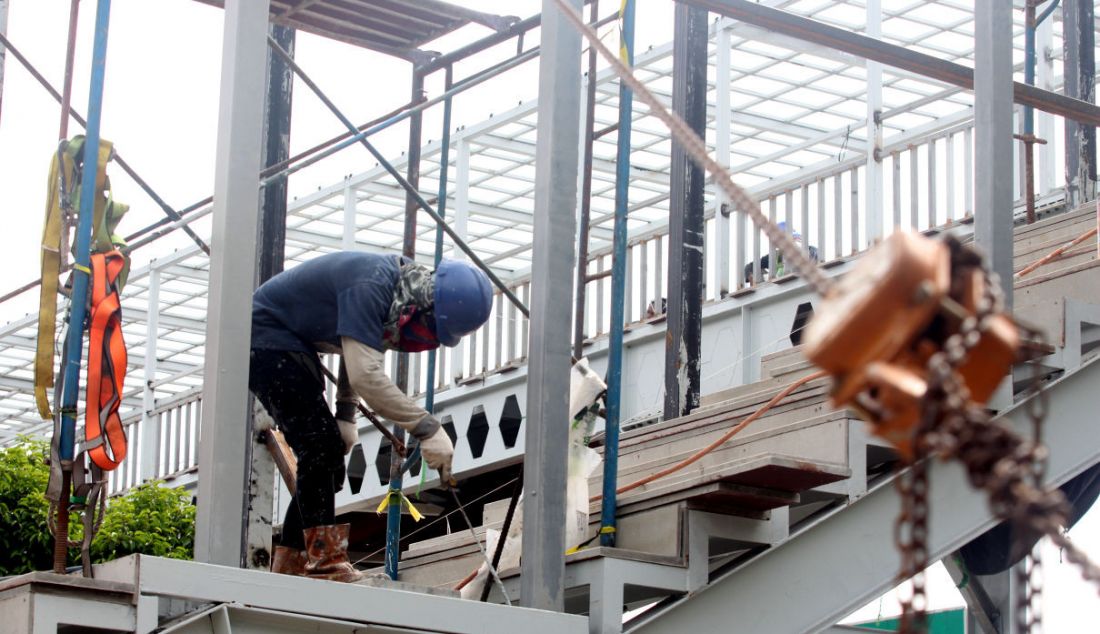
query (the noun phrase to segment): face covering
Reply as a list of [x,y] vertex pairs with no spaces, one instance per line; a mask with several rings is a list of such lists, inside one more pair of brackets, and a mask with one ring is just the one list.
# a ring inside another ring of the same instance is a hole
[[399,336],[397,350],[404,352],[418,352],[435,349],[439,346],[435,331],[434,315],[432,309],[424,310],[411,306],[407,313],[402,315],[398,321],[398,328]]
[[384,328],[383,343],[386,348],[406,352],[418,352],[437,348],[439,343],[436,337],[433,308],[434,294],[434,277],[426,267],[401,257],[399,276],[394,289],[394,296]]

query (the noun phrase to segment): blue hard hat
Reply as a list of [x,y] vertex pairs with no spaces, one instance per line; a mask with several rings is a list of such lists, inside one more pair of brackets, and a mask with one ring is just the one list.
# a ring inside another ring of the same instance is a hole
[[455,260],[442,260],[436,270],[434,286],[434,310],[436,335],[441,344],[452,347],[458,344],[463,336],[476,330],[488,320],[492,306],[492,292],[489,279],[483,271],[463,261]]

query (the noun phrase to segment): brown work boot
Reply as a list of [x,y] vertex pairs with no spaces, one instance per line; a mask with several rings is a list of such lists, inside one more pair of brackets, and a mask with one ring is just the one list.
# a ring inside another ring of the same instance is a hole
[[342,524],[309,528],[304,530],[307,558],[304,576],[350,583],[354,583],[362,579],[363,575],[352,566],[347,557],[348,538],[350,529],[350,524]]
[[300,576],[306,575],[306,566],[308,559],[306,551],[283,546],[276,546],[274,552],[271,568],[272,572],[276,573]]

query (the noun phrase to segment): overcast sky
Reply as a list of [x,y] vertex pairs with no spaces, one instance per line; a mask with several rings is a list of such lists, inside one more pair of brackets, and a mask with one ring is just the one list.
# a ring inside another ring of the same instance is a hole
[[[179,209],[212,194],[222,30],[222,11],[191,0],[113,0],[102,133],[167,202]],[[0,294],[36,278],[48,162],[58,137],[59,107],[9,55],[6,65],[0,132],[0,204],[5,239]],[[297,60],[354,122],[364,122],[409,101],[409,63],[305,34],[298,34]],[[55,86],[61,88],[69,0],[10,0],[8,36]],[[1046,575],[1046,632],[1081,632],[1100,612],[1096,589],[1081,582],[1074,566],[1060,562],[1057,552],[1047,548],[1044,564]],[[536,95],[536,64],[531,62],[505,80],[455,101],[454,127],[474,123]],[[342,132],[343,128],[299,82],[295,87],[292,153]],[[290,180],[291,195],[299,195],[339,181],[345,175],[374,167],[373,161],[361,148],[353,147],[333,158],[296,175]],[[133,205],[122,231],[126,234],[161,218],[163,213],[117,168],[111,171],[117,199]],[[637,50],[669,40],[673,5],[665,0],[640,1]],[[95,1],[83,1],[72,105],[85,114]],[[528,16],[540,10],[538,0],[468,0],[464,4],[495,13]],[[1096,558],[1100,558],[1100,519],[1094,511],[1070,534]],[[400,126],[374,139],[386,155],[395,156],[407,145],[407,127]],[[961,605],[959,595],[942,576],[929,589],[933,607]],[[37,291],[0,306],[0,324],[19,317],[36,305]],[[432,46],[445,51],[489,32],[474,25]],[[861,619],[897,613],[896,600],[890,595],[854,615]],[[425,118],[424,139],[439,138],[439,108]],[[149,252],[161,254],[188,241],[177,235]],[[479,62],[486,65],[515,51],[505,46]],[[430,96],[440,93],[441,76],[428,85]],[[469,64],[456,68],[456,79],[474,69]],[[616,2],[603,2],[605,15]],[[139,253],[134,259],[139,264],[149,255]],[[80,131],[74,121],[69,134]]]

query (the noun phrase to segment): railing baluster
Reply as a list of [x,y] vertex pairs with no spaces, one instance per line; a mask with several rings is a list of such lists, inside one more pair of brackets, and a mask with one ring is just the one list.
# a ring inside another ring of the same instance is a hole
[[[778,269],[776,245],[770,239],[768,242],[768,254],[769,258],[768,273],[767,280],[774,280],[776,277],[776,273]],[[768,217],[772,224],[776,224],[778,220],[777,213],[777,197],[774,195],[768,199]],[[756,265],[759,266],[759,261]]]
[[486,322],[479,331],[481,343],[481,373],[485,373],[488,371],[490,354],[490,336],[491,322],[487,320]]
[[808,252],[810,245],[810,200],[809,183],[801,185],[801,217],[799,230],[803,237],[803,248]]
[[946,137],[945,184],[946,194],[945,217],[945,222],[952,222],[955,218],[955,182],[954,163],[955,159],[954,154],[954,134],[950,134]]
[[936,187],[937,175],[936,153],[937,149],[936,138],[931,138],[928,143],[928,228],[939,226],[937,215],[937,189]]
[[634,302],[631,302],[630,297],[634,280],[634,253],[636,249],[631,249],[629,244],[627,244],[626,253],[626,276],[623,291],[623,325],[625,326],[633,321],[634,313]]
[[850,173],[850,193],[851,197],[850,206],[850,231],[851,245],[849,253],[854,256],[859,250],[859,166],[853,167]]
[[[522,316],[521,321],[522,329],[520,342],[521,342],[522,356],[525,360],[528,356],[529,332],[529,320],[526,316]],[[530,306],[530,283],[529,281],[523,285],[522,300],[525,305]]]
[[839,173],[834,176],[834,196],[833,225],[834,244],[833,259],[842,257],[843,253],[843,191],[842,174]]
[[910,181],[909,185],[910,201],[910,230],[915,230],[919,229],[918,215],[919,207],[918,168],[918,147],[914,145],[909,145],[909,171]]
[[[592,331],[594,337],[603,334],[605,331],[603,326],[604,306],[603,277],[599,277],[589,286],[594,286],[593,290],[595,295],[595,325]],[[600,257],[596,259],[596,274],[598,275],[604,271],[604,258]]]
[[649,240],[638,243],[637,248],[640,252],[639,296],[638,311],[639,319],[644,319],[646,315],[646,311],[648,296],[649,273],[648,268],[648,262],[649,258],[648,253],[650,245]]
[[893,209],[893,231],[899,231],[901,223],[901,172],[900,153],[895,151],[891,154],[892,162],[892,187]]
[[973,213],[973,189],[974,183],[973,160],[973,127],[968,127],[964,133],[964,150],[963,154],[964,162],[964,217],[970,217]]
[[503,293],[496,293],[495,301],[496,319],[495,346],[495,361],[494,370],[501,368],[503,360],[503,342],[504,318]]
[[657,267],[652,271],[656,275],[657,279],[653,286],[653,301],[657,308],[657,314],[659,315],[665,311],[661,309],[661,301],[664,297],[664,240],[661,236],[657,236],[657,257],[656,261]]
[[[819,178],[816,182],[817,204],[816,214],[817,220],[817,243],[821,260],[826,261],[829,259],[826,247],[826,217],[825,210],[826,204],[825,187],[824,178]],[[809,239],[808,235],[803,238]]]

